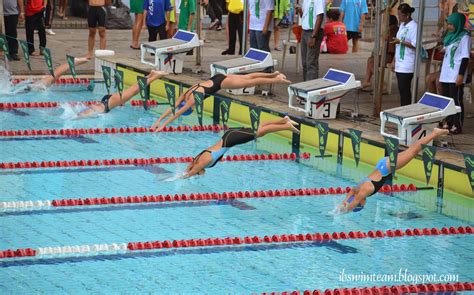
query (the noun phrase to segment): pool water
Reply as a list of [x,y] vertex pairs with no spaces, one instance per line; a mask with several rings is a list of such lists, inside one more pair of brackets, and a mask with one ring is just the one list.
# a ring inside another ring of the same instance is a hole
[[[173,249],[132,253],[37,259],[0,259],[0,293],[243,293],[399,284],[405,282],[357,282],[340,280],[340,273],[397,273],[403,268],[414,274],[457,274],[459,281],[474,281],[473,235],[455,235],[382,239],[342,240],[313,243],[252,245],[204,248]],[[30,211],[0,211],[1,234],[0,249],[34,248],[59,246],[235,236],[361,231],[432,227],[467,226],[466,222],[439,214],[406,199],[424,196],[425,191],[405,193],[402,197],[377,194],[370,198],[364,210],[356,214],[334,215],[330,212],[342,201],[344,195],[242,199],[230,201],[203,201],[156,204],[91,207]],[[355,185],[352,175],[360,173],[353,168],[344,167],[343,173],[336,173],[338,168],[334,161],[314,157],[309,160],[293,161],[259,161],[225,162],[207,170],[205,176],[184,180],[168,181],[185,169],[186,164],[163,164],[144,167],[131,166],[0,170],[0,201],[39,200],[140,195],[322,187]],[[1,137],[0,162],[193,156],[217,141],[223,132],[183,132],[179,133],[88,135],[77,137]],[[60,118],[61,109],[20,109],[28,115],[22,116],[8,112],[0,112],[1,129],[92,128],[103,127],[150,126],[164,107],[158,107],[146,113],[142,108],[124,106],[97,118],[71,121]],[[232,148],[228,154],[267,154],[269,149],[290,152],[290,146],[279,143],[269,135],[257,141]],[[83,100],[90,91],[66,93],[70,100]],[[198,124],[194,114],[175,124]],[[67,95],[48,92],[49,101],[58,101]],[[30,94],[14,101],[29,101],[38,97]]]

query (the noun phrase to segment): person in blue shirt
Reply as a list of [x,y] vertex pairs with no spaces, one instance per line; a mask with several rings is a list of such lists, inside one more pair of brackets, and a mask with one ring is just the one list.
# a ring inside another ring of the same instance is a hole
[[346,26],[347,36],[348,40],[352,40],[353,47],[352,48],[352,52],[358,52],[358,41],[361,37],[365,16],[368,12],[367,0],[342,0],[340,6],[341,14],[341,18]]
[[169,25],[170,16],[170,12],[173,8],[171,5],[170,0],[144,0],[144,9],[146,12],[146,24],[148,29],[149,37],[148,42],[157,41],[157,36],[159,35],[160,40],[167,39],[167,32]]

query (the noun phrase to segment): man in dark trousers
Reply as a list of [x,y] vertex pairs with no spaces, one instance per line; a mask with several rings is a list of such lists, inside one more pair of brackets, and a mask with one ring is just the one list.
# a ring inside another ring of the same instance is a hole
[[5,25],[5,35],[7,36],[7,40],[9,49],[9,53],[11,60],[21,60],[18,56],[18,49],[17,32],[17,28],[18,22],[24,22],[24,5],[23,0],[3,0],[4,23]]

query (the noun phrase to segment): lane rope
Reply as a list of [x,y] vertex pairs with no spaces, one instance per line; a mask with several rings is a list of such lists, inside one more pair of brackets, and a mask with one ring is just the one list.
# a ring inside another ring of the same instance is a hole
[[[88,84],[92,81],[94,81],[92,79],[84,78],[60,78],[55,81],[54,84],[61,84],[59,85],[68,84]],[[21,82],[31,80],[29,79],[12,79],[11,82],[14,85],[21,83]]]
[[103,244],[81,245],[49,247],[10,249],[0,251],[0,258],[4,259],[11,258],[34,257],[44,258],[61,256],[62,257],[69,256],[102,255],[122,253],[132,253],[138,251],[144,251],[166,249],[233,246],[261,244],[305,243],[310,242],[325,242],[333,240],[356,239],[363,239],[398,238],[408,236],[466,235],[474,234],[474,227],[470,226],[458,226],[460,227],[426,228],[415,228],[388,230],[370,230],[366,232],[359,231],[341,232],[310,233],[256,236],[197,239],[170,240]]
[[[55,101],[48,102],[8,102],[0,103],[0,109],[7,109],[28,108],[55,108],[59,107],[64,104],[73,105],[84,105],[88,106],[95,105],[100,105],[102,102],[94,100],[95,101],[82,101],[60,102],[53,102]],[[131,100],[130,103],[131,106],[143,106],[143,100]],[[160,104],[155,100],[147,100],[147,106],[156,106]]]
[[[189,163],[193,161],[193,157],[187,156],[189,157],[168,157],[146,158],[109,159],[103,160],[81,160],[59,161],[49,161],[5,162],[0,162],[0,169],[31,169],[44,168],[67,167],[82,167],[113,166],[126,166],[131,165],[138,166],[142,166],[158,164],[185,163]],[[220,160],[223,161],[255,161],[278,160],[290,160],[294,161],[299,157],[294,153],[285,153],[281,154],[277,153],[271,154],[254,154],[228,155]],[[299,159],[310,159],[310,154],[308,153],[302,153]]]
[[[109,134],[120,134],[143,133],[156,133],[151,128],[141,127],[126,127],[114,128],[88,128],[66,129],[49,129],[27,130],[0,130],[0,137],[36,136],[49,136],[56,135],[69,136],[86,135]],[[165,126],[162,132],[187,132],[210,131],[216,132],[228,129],[219,125],[195,125],[193,126]]]
[[[134,196],[124,196],[87,198],[61,199],[30,201],[6,201],[0,202],[0,210],[20,210],[25,211],[50,209],[70,207],[71,208],[75,207],[106,206],[114,206],[124,204],[152,204],[170,202],[181,202],[219,200],[248,199],[253,198],[265,198],[288,197],[293,196],[297,197],[308,196],[338,195],[347,193],[352,189],[349,186],[345,188],[339,187],[317,188],[284,189],[266,190],[244,191],[227,192],[219,193],[215,192],[211,193],[169,194]],[[396,192],[416,192],[417,188],[414,184],[402,185],[396,184],[392,186],[388,185],[383,186],[379,192],[385,193]]]

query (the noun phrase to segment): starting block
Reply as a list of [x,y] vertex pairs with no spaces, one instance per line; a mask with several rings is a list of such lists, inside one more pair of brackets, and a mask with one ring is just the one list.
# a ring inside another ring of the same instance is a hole
[[[401,144],[409,145],[415,142],[419,139],[431,133],[438,123],[448,116],[461,112],[461,108],[455,104],[453,99],[435,94],[426,92],[419,101],[418,103],[413,104],[390,109],[380,112],[381,126],[381,133],[382,135],[398,139]],[[387,122],[397,125],[397,135],[389,134],[385,129]]]
[[[214,75],[218,73],[227,74],[243,74],[257,72],[261,72],[269,69],[273,70],[274,66],[274,62],[272,58],[271,53],[264,51],[256,49],[251,48],[243,57],[214,63],[210,64],[211,75]],[[255,86],[250,88],[234,89],[227,90],[227,92],[236,95],[253,95],[255,92]]]
[[[198,39],[198,35],[196,33],[180,30],[179,29],[171,39],[160,40],[141,44],[141,62],[154,67],[159,70],[177,74],[182,72],[184,59],[187,52],[191,51],[193,48],[200,47],[203,42]],[[147,54],[151,55],[152,59],[151,61],[147,60]]]
[[[306,116],[316,119],[334,119],[336,116],[337,110],[341,97],[351,90],[360,87],[361,83],[355,79],[354,74],[330,68],[323,78],[292,84],[288,87],[289,99],[289,107],[298,111],[305,112]],[[304,108],[296,105],[304,105]]]

